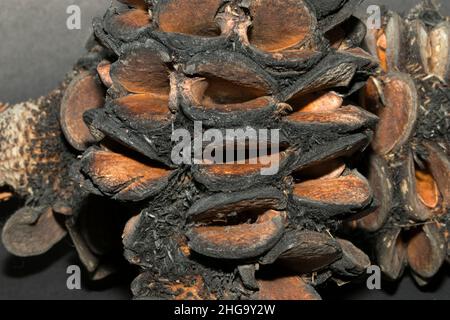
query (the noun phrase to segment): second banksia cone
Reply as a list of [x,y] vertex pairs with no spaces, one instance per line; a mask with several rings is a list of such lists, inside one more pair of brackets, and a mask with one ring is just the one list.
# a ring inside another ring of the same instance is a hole
[[387,278],[394,280],[400,279],[406,266],[410,268],[415,279],[419,285],[427,285],[448,257],[448,230],[450,203],[449,113],[450,109],[449,69],[450,57],[450,26],[448,18],[442,17],[433,2],[423,2],[404,18],[392,12],[386,13],[383,27],[379,30],[372,30],[368,35],[367,42],[371,52],[378,57],[384,70],[383,74],[369,80],[364,93],[365,106],[379,115],[380,120],[372,145],[373,150],[368,168],[370,182],[381,205],[377,210],[356,223],[359,228],[370,233],[377,260]]
[[[123,236],[126,258],[143,270],[131,285],[134,295],[138,298],[205,299],[319,299],[314,287],[332,279],[340,282],[361,274],[370,263],[368,257],[348,241],[336,238],[331,234],[342,221],[369,213],[376,206],[368,181],[351,166],[349,158],[369,144],[378,118],[360,108],[347,104],[346,97],[360,88],[377,66],[372,57],[354,45],[364,38],[365,28],[353,18],[356,28],[349,28],[348,20],[358,1],[313,1],[202,1],[166,0],[162,1],[122,1],[109,9],[103,20],[95,20],[94,25],[98,39],[118,57],[101,63],[97,69],[100,77],[108,89],[105,106],[86,111],[77,104],[70,105],[68,122],[79,121],[81,113],[91,133],[88,139],[81,138],[79,145],[91,145],[78,163],[75,178],[88,191],[141,208],[141,212],[127,223]],[[212,159],[236,141],[227,139],[226,129],[244,132],[248,129],[272,129],[277,135],[267,135],[262,139],[266,150],[257,152],[258,141],[251,135],[237,141],[237,147],[245,150],[243,158],[214,163],[210,158],[192,162],[199,144],[202,152],[208,149]],[[188,132],[190,148],[179,148],[173,133]],[[223,138],[205,146],[202,138],[213,130]],[[271,165],[277,168],[268,174],[263,174]]]

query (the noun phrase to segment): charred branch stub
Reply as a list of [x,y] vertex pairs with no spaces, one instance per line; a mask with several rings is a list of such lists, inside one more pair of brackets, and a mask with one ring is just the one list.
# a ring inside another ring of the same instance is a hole
[[398,280],[407,265],[419,285],[426,285],[438,271],[446,258],[448,250],[448,237],[446,231],[449,215],[449,177],[450,172],[449,147],[449,127],[450,93],[447,81],[449,76],[448,64],[450,60],[448,54],[449,39],[448,18],[441,17],[436,6],[430,2],[424,2],[416,7],[404,18],[389,12],[382,29],[369,33],[366,42],[371,52],[378,57],[384,73],[378,77],[370,79],[364,90],[363,105],[381,118],[372,145],[373,151],[368,166],[370,184],[381,204],[377,210],[355,223],[358,227],[372,234],[370,238],[374,244],[376,256],[386,276],[392,280]]
[[[111,263],[120,255],[120,226],[125,224],[124,218],[114,218],[114,214],[105,215],[105,210],[112,210],[104,200],[90,197],[73,179],[71,166],[76,162],[77,155],[99,140],[100,132],[92,133],[83,120],[83,114],[88,110],[103,107],[108,81],[106,69],[110,63],[111,55],[110,51],[100,46],[95,40],[89,46],[89,51],[77,64],[59,88],[47,96],[36,100],[2,108],[0,116],[0,125],[2,133],[0,137],[1,152],[0,159],[0,184],[7,187],[8,193],[12,193],[21,199],[26,205],[15,212],[6,223],[2,232],[2,241],[7,250],[18,256],[26,257],[44,254],[68,234],[71,238],[82,262],[90,273],[92,279],[99,280],[111,274],[115,269]],[[96,69],[102,72],[98,78]],[[127,214],[123,214],[126,220]]]
[[1,152],[0,161],[0,185],[8,187],[9,192],[26,201],[27,206],[17,211],[7,222],[3,229],[2,240],[7,249],[18,256],[32,256],[44,253],[65,236],[66,232],[54,215],[52,207],[58,201],[71,204],[74,187],[68,175],[67,167],[73,159],[64,142],[58,120],[58,111],[63,89],[58,89],[47,97],[32,101],[6,107],[0,115],[0,125],[2,133],[0,137]]

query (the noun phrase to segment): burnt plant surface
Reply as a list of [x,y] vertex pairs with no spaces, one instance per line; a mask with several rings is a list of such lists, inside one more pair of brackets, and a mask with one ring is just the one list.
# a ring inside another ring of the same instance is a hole
[[449,66],[449,18],[441,15],[436,4],[426,0],[403,17],[393,12],[386,12],[383,28],[369,33],[366,40],[368,48],[379,60],[383,70],[379,76],[370,79],[363,93],[364,104],[381,118],[375,135],[367,165],[369,180],[381,205],[377,210],[355,224],[366,232],[373,246],[374,255],[386,277],[391,280],[399,279],[407,266],[418,285],[427,286],[448,258],[449,190],[450,159],[449,154],[450,111]]
[[[70,94],[74,89],[82,91],[86,96],[85,102],[93,107],[103,105],[105,91],[100,85],[100,80],[95,79],[92,74],[99,62],[111,53],[91,41],[88,45],[88,51],[77,63],[58,88],[45,97],[13,105],[3,105],[1,123],[2,130],[1,143],[2,151],[1,164],[2,204],[17,199],[21,204],[2,227],[2,242],[6,249],[16,256],[24,258],[38,256],[46,253],[68,236],[72,241],[81,261],[85,265],[91,279],[96,280],[104,279],[116,271],[115,261],[121,261],[120,247],[120,234],[128,217],[116,213],[120,204],[106,202],[102,199],[93,197],[79,187],[72,177],[71,168],[77,156],[77,149],[84,147],[77,144],[77,135],[89,135],[88,130],[74,130],[78,123],[69,123],[62,121],[67,113],[65,105],[73,103],[77,105],[81,102]],[[75,131],[75,137],[70,136]]]
[[[9,108],[20,111],[23,105],[35,105],[39,111],[29,118],[44,118],[43,124],[31,128],[31,135],[22,135],[29,145],[30,136],[54,131],[57,139],[46,139],[43,158],[51,159],[50,149],[57,155],[54,166],[38,166],[39,173],[51,172],[50,180],[32,170],[22,170],[12,161],[14,180],[9,180],[1,198],[19,197],[26,204],[10,220],[4,236],[11,252],[21,255],[36,255],[46,251],[68,233],[91,279],[98,280],[117,272],[124,247],[126,260],[138,266],[141,274],[131,284],[136,298],[214,299],[228,298],[291,299],[320,299],[314,288],[334,282],[340,285],[363,273],[370,262],[366,256],[350,242],[338,238],[335,232],[342,222],[369,214],[378,205],[373,199],[373,185],[354,169],[353,162],[370,141],[377,118],[351,103],[347,97],[359,89],[374,71],[376,62],[357,47],[365,32],[361,23],[351,15],[357,3],[337,1],[333,8],[302,1],[282,2],[275,13],[262,2],[207,1],[195,6],[179,1],[142,2],[131,1],[124,4],[114,3],[103,19],[94,20],[96,39],[57,92],[47,98]],[[281,129],[280,153],[258,156],[259,163],[270,160],[279,164],[279,172],[269,176],[260,175],[261,164],[177,165],[171,158],[173,129],[185,129],[193,135],[194,121],[202,121],[205,129],[242,129],[249,126],[259,129]],[[192,23],[182,9],[196,10],[200,22]],[[424,123],[417,134],[431,134]],[[55,116],[45,112],[52,103]],[[20,236],[31,232],[33,241]],[[291,15],[282,19],[284,9]],[[53,124],[54,128],[49,130],[45,123]],[[268,20],[273,28],[264,28]],[[51,252],[60,252],[61,244]]]
[[[362,87],[365,81],[376,69],[374,59],[356,45],[363,39],[365,30],[361,22],[353,18],[355,31],[347,23],[358,1],[336,1],[332,7],[322,6],[320,2],[294,1],[141,1],[114,3],[102,19],[93,20],[97,41],[112,54],[97,65],[95,74],[84,74],[73,79],[62,102],[61,127],[71,145],[84,153],[79,161],[74,162],[72,177],[83,190],[124,204],[123,216],[133,215],[126,225],[122,236],[126,260],[140,267],[141,273],[130,286],[136,298],[157,299],[320,299],[314,288],[330,280],[340,283],[360,275],[370,263],[368,257],[351,243],[333,236],[334,230],[345,220],[365,215],[376,207],[368,181],[352,167],[350,159],[370,143],[377,117],[347,101],[346,97]],[[223,140],[204,146],[199,136],[211,129],[223,134],[229,129],[243,132],[250,127],[256,130],[269,129],[279,131],[279,139],[265,137],[264,142],[272,152],[257,152],[252,136],[237,141],[237,147],[247,151],[242,158],[216,163],[205,159],[192,163],[198,144],[216,156],[236,142],[226,134]],[[180,130],[189,134],[188,143],[195,147],[179,149],[171,134]],[[98,86],[96,78],[106,90],[104,104],[96,107],[91,101]],[[341,37],[329,37],[329,31],[341,30]],[[268,164],[276,166],[276,171],[264,174]],[[79,253],[89,270],[91,259]],[[98,266],[94,265],[90,271],[96,273]]]

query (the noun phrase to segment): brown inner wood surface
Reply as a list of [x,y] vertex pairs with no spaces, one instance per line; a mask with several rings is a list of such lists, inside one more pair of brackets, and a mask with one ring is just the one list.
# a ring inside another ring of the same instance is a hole
[[412,94],[408,85],[402,79],[393,78],[386,83],[384,91],[386,106],[380,108],[378,113],[379,121],[373,142],[373,146],[375,150],[382,154],[384,154],[390,151],[402,141],[408,133],[414,120],[414,110]]
[[269,210],[259,217],[256,223],[247,223],[231,226],[214,226],[196,227],[195,230],[196,235],[204,241],[211,244],[219,247],[223,246],[227,247],[242,248],[246,248],[249,246],[254,246],[260,243],[264,243],[269,239],[277,235],[278,235],[279,229],[277,225],[271,222],[276,217],[281,217],[281,213],[273,210]]
[[170,170],[162,168],[151,167],[145,164],[122,155],[106,151],[96,151],[92,157],[92,162],[90,170],[92,173],[92,178],[98,182],[102,182],[103,185],[109,185],[110,187],[121,186],[125,183],[136,180],[155,181],[167,177],[171,172]]
[[132,93],[151,93],[156,95],[169,96],[170,90],[169,70],[167,66],[155,51],[147,48],[141,48],[130,53],[114,64],[112,68],[112,76],[113,80],[123,86],[127,90]]
[[246,223],[230,226],[205,226],[194,228],[196,236],[202,239],[203,241],[219,247],[247,248],[249,246],[254,246],[260,243],[264,243],[269,239],[277,235],[280,230],[278,226],[271,221],[276,217],[282,217],[282,213],[273,210],[269,210],[260,216],[255,223]]
[[294,195],[301,198],[305,198],[317,201],[336,204],[358,204],[367,201],[370,195],[370,190],[368,184],[363,180],[356,176],[350,175],[332,179],[320,180],[312,180],[296,184],[293,191]]
[[202,81],[198,81],[191,86],[191,93],[197,104],[207,109],[225,112],[241,111],[250,110],[254,110],[265,107],[270,103],[270,99],[264,96],[265,92],[255,89],[243,87],[226,80],[218,78],[210,78]]
[[387,38],[384,30],[380,29],[377,39],[376,46],[377,44],[377,52],[380,63],[380,65],[385,72],[389,71],[388,70],[387,53],[386,55],[387,45]]
[[287,121],[298,122],[323,123],[349,124],[358,123],[364,120],[361,116],[361,113],[356,107],[348,106],[347,107],[338,109],[334,112],[330,111],[331,112],[306,112],[298,111],[291,114],[286,117]]
[[95,77],[91,75],[81,76],[78,82],[72,84],[66,92],[66,96],[64,98],[62,108],[62,125],[69,139],[80,146],[86,142],[93,140],[90,132],[83,119],[83,114],[88,110],[98,108],[103,106],[105,93],[101,85],[96,82]]
[[271,52],[281,51],[292,47],[304,41],[307,37],[311,35],[314,24],[313,18],[314,14],[309,10],[303,1],[291,0],[261,0],[254,1],[250,7],[250,14],[252,18],[252,25],[250,28],[248,37],[251,44],[264,51]]
[[416,167],[415,169],[416,189],[418,197],[423,204],[429,208],[433,209],[438,206],[439,200],[439,191],[435,180],[433,176],[430,171],[426,169],[422,170]]
[[219,36],[221,32],[219,27],[215,21],[215,17],[222,3],[222,0],[172,0],[162,6],[162,9],[159,14],[159,26],[161,31],[173,33],[178,33],[197,36],[210,37]]
[[298,276],[292,276],[288,277],[279,278],[271,279],[259,279],[258,282],[259,286],[258,299],[263,300],[320,300],[320,297],[314,289]]
[[261,169],[269,167],[271,164],[272,166],[276,163],[280,163],[282,159],[282,154],[274,154],[267,156],[263,157],[259,157],[253,160],[258,162],[255,164],[249,164],[251,163],[243,164],[228,164],[206,165],[204,169],[211,175],[224,176],[243,176],[255,174],[259,173]]
[[148,9],[148,7],[145,1],[146,0],[118,0],[118,1],[130,6],[144,10]]
[[150,94],[136,94],[121,98],[115,101],[116,105],[121,106],[121,112],[125,115],[130,119],[138,120],[157,121],[167,121],[171,117],[171,113],[168,107],[168,97],[163,97],[157,96]]
[[122,25],[133,29],[137,29],[142,28],[147,26],[151,24],[151,19],[147,11],[139,9],[133,9],[135,10],[130,10],[122,13],[117,16],[117,21]]

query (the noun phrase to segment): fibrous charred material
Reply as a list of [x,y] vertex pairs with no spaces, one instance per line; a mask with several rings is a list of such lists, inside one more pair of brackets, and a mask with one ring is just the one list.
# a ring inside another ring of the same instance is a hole
[[105,214],[110,208],[105,201],[88,195],[71,177],[71,167],[79,152],[84,150],[97,141],[97,136],[91,132],[83,120],[83,113],[89,109],[103,107],[106,89],[95,71],[98,64],[109,56],[109,51],[92,41],[89,47],[89,52],[81,59],[59,88],[47,96],[36,100],[9,106],[2,105],[0,116],[0,185],[9,191],[1,194],[2,201],[6,201],[13,196],[20,198],[25,206],[17,210],[9,219],[3,228],[2,239],[3,244],[8,251],[17,256],[26,257],[44,254],[68,234],[73,241],[81,260],[94,280],[102,279],[114,272],[113,259],[120,251],[120,226],[124,226],[126,217],[116,218],[111,213]]
[[368,232],[374,245],[377,260],[387,278],[397,280],[408,265],[418,285],[426,285],[440,269],[448,254],[448,235],[446,231],[450,211],[449,182],[450,166],[449,153],[450,131],[449,114],[450,108],[449,69],[449,20],[440,15],[437,8],[430,2],[424,2],[404,18],[392,13],[386,13],[383,27],[379,30],[373,30],[368,34],[367,45],[379,59],[384,72],[380,76],[370,79],[363,93],[366,107],[378,115],[380,120],[372,145],[372,151],[368,166],[370,184],[381,204],[376,211],[355,223],[359,228]]
[[65,236],[66,232],[57,220],[53,214],[52,205],[59,201],[70,203],[74,187],[70,180],[67,168],[73,159],[64,142],[58,120],[58,113],[62,90],[57,90],[47,97],[6,107],[0,115],[1,134],[0,139],[1,150],[0,175],[0,185],[10,188],[15,195],[26,200],[28,205],[14,214],[4,226],[2,240],[7,249],[18,256],[30,256],[44,253]]
[[[354,31],[349,19],[357,1],[265,1],[179,0],[149,1],[124,1],[113,4],[103,19],[94,20],[96,35],[103,45],[115,53],[116,57],[100,62],[96,68],[99,78],[108,89],[102,107],[96,105],[96,93],[84,86],[92,81],[88,78],[78,78],[73,96],[92,101],[89,105],[70,104],[65,132],[78,150],[88,148],[76,166],[75,178],[86,191],[144,209],[127,223],[123,235],[126,259],[141,267],[142,272],[131,285],[136,298],[205,299],[319,299],[314,286],[331,278],[339,282],[360,275],[369,263],[367,256],[347,241],[334,238],[331,234],[342,221],[364,215],[375,208],[373,195],[367,180],[349,165],[348,159],[369,144],[378,117],[346,101],[346,97],[358,90],[376,67],[374,59],[355,45],[363,39],[365,30],[360,22]],[[243,141],[235,138],[249,129],[276,129],[277,136],[246,135]],[[231,146],[245,151],[241,158],[215,160]],[[74,132],[69,129],[81,112],[88,130]],[[177,131],[187,135],[188,148],[180,148],[180,136],[172,137]],[[205,142],[211,129],[222,138]],[[342,37],[330,36],[337,27]],[[266,149],[255,153],[262,142]],[[234,136],[227,135],[227,129],[234,129]]]

